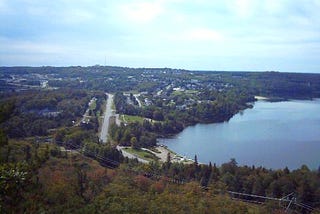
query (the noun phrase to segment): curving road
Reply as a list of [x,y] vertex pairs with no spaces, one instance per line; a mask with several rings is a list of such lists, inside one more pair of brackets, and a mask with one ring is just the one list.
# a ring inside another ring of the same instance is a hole
[[141,102],[138,97],[141,95],[139,94],[135,94],[132,96],[134,96],[138,103],[138,105],[141,109],[142,105]]
[[106,94],[108,97],[107,101],[106,106],[104,117],[103,123],[100,134],[100,140],[104,143],[106,143],[108,138],[109,122],[110,117],[113,116],[112,105],[113,101],[113,97],[114,95],[106,93]]

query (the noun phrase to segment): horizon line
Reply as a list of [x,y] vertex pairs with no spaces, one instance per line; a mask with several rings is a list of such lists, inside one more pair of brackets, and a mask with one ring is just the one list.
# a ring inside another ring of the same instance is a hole
[[182,68],[162,67],[137,67],[131,66],[133,67],[128,66],[112,65],[104,65],[96,64],[94,65],[66,65],[62,66],[52,65],[40,65],[36,66],[32,65],[1,65],[0,68],[10,68],[21,67],[34,68],[49,67],[58,68],[79,67],[85,68],[94,67],[116,67],[120,68],[141,69],[165,69],[178,70],[182,70],[192,72],[252,72],[252,73],[256,72],[283,73],[294,73],[315,74],[320,74],[320,70],[319,72],[301,71],[289,71],[269,70],[221,70],[211,69],[213,70],[205,69],[188,69]]

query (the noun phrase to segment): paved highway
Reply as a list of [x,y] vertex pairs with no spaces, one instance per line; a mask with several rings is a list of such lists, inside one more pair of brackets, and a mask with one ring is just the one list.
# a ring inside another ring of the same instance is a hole
[[100,140],[104,143],[106,143],[108,139],[109,121],[110,117],[113,116],[112,105],[113,101],[113,97],[114,95],[106,93],[106,94],[108,97],[107,101],[106,106],[104,117],[102,128],[100,134]]

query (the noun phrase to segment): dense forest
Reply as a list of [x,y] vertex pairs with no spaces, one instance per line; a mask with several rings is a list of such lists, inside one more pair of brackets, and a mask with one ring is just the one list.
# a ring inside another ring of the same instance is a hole
[[[320,170],[310,170],[305,164],[298,169],[268,169],[256,166],[239,166],[234,158],[218,167],[215,163],[199,164],[196,156],[193,163],[186,164],[173,162],[169,154],[165,162],[155,161],[144,164],[135,159],[127,159],[116,146],[130,146],[134,149],[146,148],[153,149],[159,137],[176,134],[188,126],[198,123],[209,123],[227,121],[238,112],[251,107],[256,95],[265,96],[274,101],[289,99],[310,99],[320,97],[320,75],[271,72],[222,72],[192,71],[165,68],[161,69],[112,67],[108,66],[94,66],[90,67],[0,67],[0,213],[72,213],[76,212],[89,213],[283,213],[291,200],[290,211],[301,213],[319,213],[320,203]],[[136,118],[132,121],[110,121],[109,134],[110,138],[107,144],[102,144],[98,137],[107,98],[105,92],[114,93],[114,111],[123,118],[128,117]],[[281,203],[261,198],[255,199],[248,195],[236,197],[230,192],[287,199]]]
[[[66,127],[73,126],[77,119],[79,119],[83,115],[87,108],[87,104],[92,96],[98,97],[100,101],[104,99],[104,93],[92,92],[89,93],[83,90],[64,89],[62,90],[46,91],[32,90],[24,92],[5,94],[0,97],[0,104],[1,122],[0,127],[11,137],[17,138],[18,137],[43,136],[48,134],[51,130],[60,127]],[[94,111],[102,110],[101,102],[99,102],[97,108]],[[98,125],[96,121],[94,125],[96,129]]]

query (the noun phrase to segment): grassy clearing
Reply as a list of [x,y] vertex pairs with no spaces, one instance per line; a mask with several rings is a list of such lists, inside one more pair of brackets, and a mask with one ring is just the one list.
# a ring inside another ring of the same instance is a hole
[[116,110],[116,108],[114,102],[112,102],[111,107],[112,110]]
[[101,115],[101,113],[99,109],[96,113],[96,117],[99,118]]
[[188,95],[194,95],[198,93],[198,91],[194,90],[187,90],[183,91],[173,91],[172,94],[176,96],[185,94]]
[[131,90],[129,91],[124,92],[129,94],[131,93],[134,94],[138,94],[140,92],[136,90]]
[[138,156],[140,158],[150,161],[155,161],[159,160],[159,158],[155,156],[155,155],[148,151],[146,151],[139,149],[134,149],[130,147],[126,148],[124,148],[124,150],[132,154],[134,154]]
[[95,110],[97,105],[96,104],[96,100],[93,100],[93,101],[89,107],[90,110]]
[[185,93],[188,94],[197,94],[199,92],[196,90],[186,90]]
[[99,131],[100,133],[103,122],[104,117],[103,119],[103,117],[106,110],[106,102],[105,100],[102,104],[103,107],[101,112],[100,110],[98,111],[97,111],[96,115],[98,119],[99,123]]
[[127,123],[132,123],[137,122],[142,123],[144,119],[143,117],[137,116],[125,115],[121,115],[120,119],[124,122]]
[[181,95],[185,94],[184,93],[183,91],[174,91],[173,90],[172,95],[176,96]]

